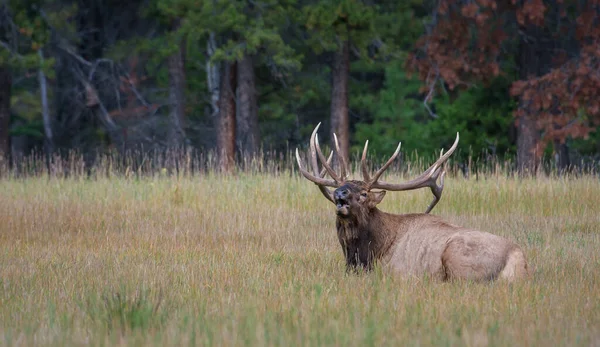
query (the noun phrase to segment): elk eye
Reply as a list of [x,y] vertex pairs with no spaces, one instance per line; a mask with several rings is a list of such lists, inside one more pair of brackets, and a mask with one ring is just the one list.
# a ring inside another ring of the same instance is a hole
[[365,192],[363,192],[359,195],[361,195],[361,197],[367,197],[367,193]]

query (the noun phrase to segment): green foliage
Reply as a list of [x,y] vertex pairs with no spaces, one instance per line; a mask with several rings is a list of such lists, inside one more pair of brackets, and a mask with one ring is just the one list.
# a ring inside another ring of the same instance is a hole
[[[38,0],[16,1],[12,0],[2,15],[7,24],[0,29],[0,65],[9,66],[14,79],[24,75],[23,82],[12,87],[10,103],[11,111],[11,127],[9,131],[10,136],[28,136],[31,144],[44,138],[40,95],[37,89],[38,84],[37,79],[40,70],[44,73],[46,78],[53,79],[55,75],[54,66],[56,60],[52,57],[44,58],[44,49],[49,42],[51,33],[50,25],[59,25],[70,12],[71,6],[67,6],[63,9],[49,10],[44,8],[53,6],[54,0]],[[51,89],[48,96],[52,96]]]
[[456,131],[460,133],[461,147],[467,149],[477,156],[486,152],[502,156],[506,154],[515,153],[516,148],[511,144],[509,135],[513,126],[513,112],[515,105],[514,101],[508,99],[504,96],[508,93],[509,81],[498,79],[489,87],[472,88],[459,94],[454,101],[446,95],[436,102],[438,118],[430,122],[431,138],[440,140],[440,144],[452,144]]
[[[40,67],[41,62],[37,52],[50,40],[50,30],[40,10],[46,1],[36,0],[19,1],[13,0],[8,2],[8,8],[3,15],[8,20],[9,24],[0,29],[0,41],[3,43],[0,47],[0,65],[7,65],[16,70],[23,70],[36,69]],[[50,60],[43,65],[47,68],[52,66],[54,60]]]
[[[311,84],[302,87],[304,94],[313,89],[319,97],[310,103],[311,109],[300,109],[306,114],[310,114],[310,120],[301,130],[302,134],[309,134],[315,123],[322,121],[327,129],[330,112],[330,77],[328,64],[323,61],[331,55],[322,54],[336,50],[342,40],[350,40],[351,51],[350,56],[351,61],[349,85],[349,100],[351,125],[359,132],[363,124],[372,123],[376,127],[374,116],[378,111],[380,93],[384,80],[385,69],[404,56],[404,51],[413,43],[423,30],[421,22],[422,15],[417,11],[421,1],[383,2],[368,4],[361,1],[337,1],[305,2],[298,20],[302,24],[306,39],[297,43],[297,49],[303,51],[308,59],[303,63],[310,66],[316,65],[321,67],[309,72]],[[327,134],[324,134],[323,143],[327,142]],[[312,86],[318,86],[320,90],[315,90]]]
[[394,2],[383,2],[372,4],[367,4],[362,1],[352,0],[345,0],[341,1],[321,1],[309,2],[304,5],[297,20],[303,24],[308,34],[308,39],[303,44],[311,49],[317,54],[336,50],[341,40],[350,40],[353,46],[354,53],[359,55],[361,60],[366,60],[371,62],[384,61],[386,66],[392,57],[398,57],[403,49],[408,49],[422,32],[423,28],[421,21],[422,15],[416,13],[422,4],[422,0],[414,0]]
[[43,124],[41,120],[37,120],[33,121],[30,121],[23,125],[19,125],[13,126],[10,130],[10,136],[28,136],[40,140],[44,139],[43,128]]
[[299,18],[303,23],[309,34],[306,44],[317,54],[327,51],[333,51],[337,49],[341,40],[346,40],[351,39],[352,43],[360,50],[364,51],[369,42],[374,36],[374,24],[376,17],[376,13],[374,7],[365,4],[361,1],[353,0],[344,0],[340,1],[330,0],[306,4],[303,8]]
[[260,52],[278,65],[292,69],[299,69],[299,56],[285,43],[280,34],[281,29],[287,23],[295,1],[291,0],[285,1],[268,0],[255,3],[244,1],[206,1],[200,2],[188,0],[155,0],[146,14],[153,16],[170,26],[175,19],[181,19],[179,33],[194,42],[203,43],[210,33],[214,33],[220,40],[216,51],[212,57],[214,61],[231,60],[238,60],[247,54],[252,55]]
[[57,0],[45,0],[44,2],[47,8],[44,11],[44,19],[50,27],[73,40],[74,42],[78,43],[80,39],[80,35],[77,35],[77,22],[69,19],[74,18],[77,14],[79,7],[76,2],[68,2]]
[[[215,63],[242,59],[246,55],[252,55],[258,78],[270,79],[273,83],[257,85],[259,95],[262,95],[259,105],[259,114],[261,126],[266,135],[263,139],[278,146],[280,138],[288,138],[289,132],[282,133],[281,129],[287,126],[293,130],[295,116],[287,99],[289,91],[280,89],[278,80],[290,79],[292,72],[300,70],[302,54],[290,46],[281,35],[287,29],[294,14],[295,0],[278,1],[270,0],[257,3],[245,1],[211,1],[171,0],[154,0],[142,13],[149,18],[154,18],[161,23],[163,30],[160,34],[150,38],[133,38],[127,42],[123,41],[110,52],[114,58],[124,58],[131,54],[132,46],[135,51],[148,57],[147,69],[156,79],[156,83],[165,88],[168,84],[168,76],[165,59],[179,48],[178,43],[184,40],[186,47],[186,80],[190,97],[190,118],[193,119],[204,113],[207,97],[197,97],[207,91],[205,63],[208,59]],[[210,34],[214,34],[216,39],[216,50],[208,57],[205,49]]]
[[464,155],[470,151],[477,156],[485,151],[503,154],[513,150],[507,136],[512,125],[512,112],[513,104],[504,98],[508,85],[507,81],[497,80],[490,88],[473,88],[459,94],[453,99],[448,95],[437,98],[431,107],[435,113],[433,115],[428,112],[423,103],[425,97],[420,91],[421,83],[416,79],[408,78],[399,64],[386,68],[385,85],[378,96],[366,101],[374,114],[373,123],[357,124],[353,151],[357,151],[368,138],[370,150],[383,156],[392,152],[401,140],[405,153],[416,151],[421,154],[428,155],[435,153],[443,147],[448,148],[454,140],[456,132],[460,132],[460,144]]
[[363,123],[356,126],[355,140],[356,145],[353,150],[358,151],[365,140],[369,139],[369,147],[373,154],[392,153],[400,139],[406,148],[423,150],[423,147],[415,148],[428,132],[427,128],[422,125],[426,116],[422,103],[416,98],[420,83],[415,80],[408,79],[400,68],[387,68],[386,73],[385,87],[380,91],[379,95],[370,99],[366,103],[370,104],[374,116],[372,124]]
[[43,127],[43,123],[41,115],[41,101],[39,93],[29,91],[31,90],[16,87],[11,98],[12,121],[13,125],[10,130],[10,136],[28,136],[32,139],[37,140],[41,140],[44,138]]
[[412,49],[415,41],[423,32],[423,20],[426,15],[423,10],[423,0],[406,0],[404,1],[396,1],[384,2],[375,6],[377,13],[377,20],[373,23],[375,32],[378,33],[378,38],[385,44],[380,48],[381,53],[374,55],[374,58],[384,57],[388,54],[392,54],[396,53],[400,50],[404,51]]
[[600,127],[596,127],[595,130],[590,133],[589,137],[586,138],[572,139],[569,143],[572,149],[579,153],[583,155],[594,155],[598,156],[598,153],[600,153]]

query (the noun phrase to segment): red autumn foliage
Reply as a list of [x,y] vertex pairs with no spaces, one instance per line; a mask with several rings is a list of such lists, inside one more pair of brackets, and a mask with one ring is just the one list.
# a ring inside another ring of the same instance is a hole
[[[435,86],[438,79],[442,79],[450,90],[469,87],[473,83],[481,82],[486,83],[501,74],[511,72],[516,60],[517,68],[537,72],[514,81],[509,93],[519,101],[519,107],[513,115],[518,119],[526,115],[534,117],[543,143],[556,140],[563,141],[568,137],[586,137],[594,127],[600,125],[600,0],[575,1],[563,0],[544,1],[540,0],[440,0],[434,12],[433,21],[426,34],[418,40],[417,48],[408,61],[407,67],[416,73],[425,82],[424,91]],[[540,68],[518,66],[519,45],[530,44],[530,32],[541,32],[544,40],[544,50],[537,53],[547,55]]]

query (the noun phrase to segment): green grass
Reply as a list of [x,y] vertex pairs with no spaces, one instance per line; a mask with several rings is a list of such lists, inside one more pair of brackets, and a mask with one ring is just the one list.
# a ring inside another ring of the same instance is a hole
[[[533,280],[514,284],[439,283],[425,279],[393,277],[380,271],[361,275],[346,275],[342,253],[335,234],[333,207],[309,181],[287,175],[240,174],[234,177],[204,176],[173,178],[100,178],[96,180],[35,178],[0,180],[0,344],[5,345],[343,345],[347,346],[534,345],[599,345],[600,337],[600,180],[591,176],[570,179],[542,178],[523,181],[496,176],[471,181],[449,176],[443,198],[433,212],[455,223],[506,236],[522,245],[534,270]],[[389,193],[380,208],[390,212],[423,212],[431,198],[429,191]]]

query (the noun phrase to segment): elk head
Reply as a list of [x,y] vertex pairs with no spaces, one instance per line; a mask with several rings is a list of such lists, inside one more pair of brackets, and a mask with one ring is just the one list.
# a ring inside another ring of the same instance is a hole
[[[349,172],[346,159],[341,156],[337,137],[334,133],[334,148],[327,161],[320,148],[317,133],[320,122],[313,131],[310,141],[310,163],[313,173],[308,172],[302,165],[298,150],[296,148],[296,158],[301,174],[306,178],[316,184],[323,195],[330,201],[336,205],[338,219],[362,219],[382,201],[387,191],[403,191],[429,187],[435,197],[424,213],[429,213],[441,199],[444,183],[445,170],[447,161],[457,147],[459,140],[459,134],[457,133],[456,139],[449,151],[444,154],[443,150],[438,160],[415,179],[400,183],[387,183],[380,180],[381,176],[399,155],[401,144],[399,144],[395,152],[388,160],[374,175],[370,176],[367,166],[366,159],[368,144],[368,139],[364,147],[361,160],[361,169],[363,176],[363,180],[347,180]],[[332,168],[330,163],[334,152],[338,155],[340,167],[340,174],[336,173]],[[324,177],[327,172],[332,179]],[[318,162],[324,167],[319,170]],[[333,192],[328,187],[336,188]],[[440,179],[440,184],[436,183]]]

